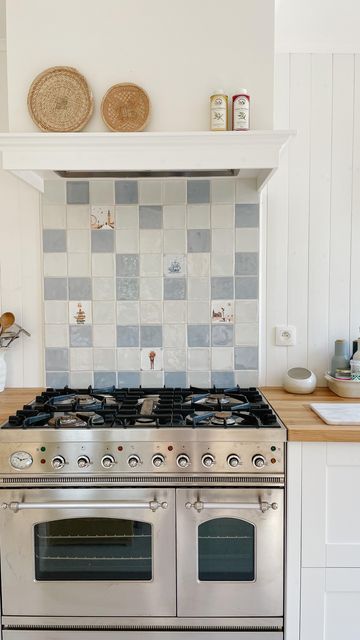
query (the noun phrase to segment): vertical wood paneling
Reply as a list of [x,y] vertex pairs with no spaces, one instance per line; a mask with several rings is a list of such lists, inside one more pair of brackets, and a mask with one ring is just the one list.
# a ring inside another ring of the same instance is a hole
[[360,55],[355,55],[354,84],[354,124],[353,147],[352,204],[351,239],[351,274],[350,297],[350,339],[360,336],[360,288],[359,284],[360,280],[360,252],[359,248],[360,242]]

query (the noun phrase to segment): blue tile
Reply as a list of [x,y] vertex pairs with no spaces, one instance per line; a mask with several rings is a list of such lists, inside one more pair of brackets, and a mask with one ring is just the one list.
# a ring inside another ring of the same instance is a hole
[[139,347],[139,325],[118,325],[117,328],[117,347]]
[[235,224],[236,228],[254,228],[259,227],[259,204],[236,204],[235,211]]
[[66,182],[66,188],[67,204],[89,204],[89,182],[85,181],[76,181],[72,182]]
[[116,275],[123,277],[135,277],[139,275],[139,254],[116,254]]
[[241,346],[235,348],[235,370],[254,370],[258,369],[258,347],[252,346]]
[[138,204],[138,185],[137,181],[120,180],[115,182],[115,204]]
[[165,385],[166,387],[170,387],[185,388],[186,386],[186,372],[165,372]]
[[249,276],[235,277],[235,298],[238,299],[254,299],[254,300],[258,298],[258,277]]
[[210,329],[209,325],[187,325],[187,335],[188,347],[210,347]]
[[69,384],[69,373],[65,371],[57,372],[52,372],[50,371],[46,373],[46,386],[53,388],[62,388]]
[[187,231],[187,249],[189,253],[203,253],[210,252],[211,248],[211,234],[210,229],[191,229]]
[[210,202],[210,180],[187,180],[187,201],[189,204],[208,203]]
[[139,225],[141,229],[161,229],[163,226],[163,210],[162,206],[158,205],[144,205],[139,207]]
[[70,325],[69,330],[70,328],[70,347],[91,347],[93,343],[92,340],[92,325]]
[[43,232],[43,249],[44,253],[52,252],[53,253],[66,252],[67,247],[66,236],[66,231],[59,229],[44,229]]
[[103,371],[101,372],[94,372],[94,384],[95,388],[99,389],[107,387],[116,386],[117,384],[116,376],[116,372],[107,372]]
[[133,278],[131,277],[125,278],[116,278],[116,294],[118,300],[139,300],[139,278]]
[[240,252],[235,254],[235,274],[239,276],[246,275],[258,275],[259,263],[259,258],[258,253],[252,252]]
[[69,283],[69,299],[78,301],[91,300],[92,298],[92,281],[90,277],[71,277],[68,279]]
[[162,347],[162,325],[142,325],[140,328],[140,347]]
[[128,388],[132,387],[136,388],[140,386],[140,372],[128,371],[130,372],[124,371],[120,371],[122,372],[118,372],[118,379],[117,384],[119,388]]
[[212,372],[211,377],[211,384],[215,386],[220,389],[225,389],[234,386],[235,382],[234,377],[234,373],[226,371],[224,372],[218,371],[216,372]]
[[213,324],[212,327],[212,346],[233,346],[234,334],[234,330],[233,325],[229,324]]
[[68,300],[68,285],[67,278],[55,277],[44,277],[44,300]]
[[64,372],[69,370],[69,350],[66,348],[45,348],[45,367],[47,371],[60,371]]
[[187,298],[187,293],[186,278],[178,277],[179,278],[165,277],[164,280],[164,300],[183,300]]
[[91,230],[91,251],[94,253],[110,253],[114,251],[114,240],[115,236],[114,231],[110,230]]
[[214,300],[230,300],[234,298],[234,278],[225,276],[223,277],[211,277],[211,298]]

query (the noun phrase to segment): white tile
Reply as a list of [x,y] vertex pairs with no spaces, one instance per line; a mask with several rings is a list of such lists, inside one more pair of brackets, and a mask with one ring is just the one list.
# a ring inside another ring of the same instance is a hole
[[148,347],[140,349],[140,365],[142,371],[159,371],[163,370],[163,352],[162,348],[155,348]]
[[213,253],[211,256],[211,276],[234,276],[234,252],[229,253],[227,254]]
[[186,205],[170,205],[163,207],[163,225],[165,229],[180,229],[185,228],[186,214]]
[[150,254],[140,254],[140,276],[149,276],[149,277],[162,275],[162,257],[160,253],[153,254],[149,253]]
[[44,261],[44,276],[67,276],[67,253],[43,253]]
[[179,229],[166,229],[164,232],[164,253],[171,254],[184,254],[186,250],[186,237],[185,230]]
[[209,370],[210,366],[210,349],[204,348],[188,348],[188,371],[195,370],[203,371]]
[[91,275],[91,259],[89,253],[68,253],[68,275],[76,277],[87,277]]
[[92,302],[88,301],[83,301],[79,302],[75,301],[69,301],[69,324],[75,325],[76,324],[83,324],[87,325],[92,323]]
[[257,322],[258,318],[258,300],[237,300],[235,303],[235,323],[250,322]]
[[139,231],[136,229],[123,229],[116,231],[116,253],[129,253],[131,254],[139,252]]
[[163,305],[162,301],[157,301],[154,300],[150,301],[140,301],[140,324],[161,324],[163,315]]
[[177,204],[186,203],[187,191],[187,187],[186,180],[178,179],[170,180],[172,179],[167,179],[163,181],[163,198],[164,204]]
[[116,353],[115,349],[105,348],[94,348],[93,352],[94,370],[101,371],[113,371],[116,367]]
[[47,324],[45,327],[45,347],[67,347],[69,343],[69,329],[68,325],[59,325],[61,324],[51,325]]
[[163,234],[162,230],[148,229],[140,229],[140,253],[150,253],[150,254],[162,252]]
[[212,253],[229,254],[229,253],[233,254],[234,250],[234,233],[233,229],[213,229],[212,232]]
[[187,229],[201,229],[210,228],[210,204],[195,204],[193,205],[188,205],[187,210]]
[[89,205],[67,205],[67,229],[90,229],[90,209]]
[[226,203],[233,204],[235,201],[235,179],[233,178],[224,179],[218,178],[214,178],[211,182],[211,196],[212,202],[217,203]]
[[138,205],[121,205],[115,207],[116,217],[116,229],[139,229],[139,210]]
[[56,205],[44,204],[43,209],[43,228],[48,229],[66,229],[66,209],[65,205]]
[[139,301],[118,301],[116,305],[116,309],[117,325],[134,325],[139,324]]
[[234,370],[234,358],[233,356],[234,352],[233,348],[213,347],[211,350],[211,370]]
[[188,324],[205,324],[210,322],[210,301],[188,301]]
[[235,383],[241,387],[245,387],[258,386],[259,382],[258,375],[258,371],[254,370],[244,370],[240,371],[235,371]]
[[199,388],[203,388],[205,389],[210,387],[211,383],[211,376],[209,371],[190,371],[188,374],[188,385],[194,386]]
[[97,277],[92,279],[93,291],[93,300],[115,300],[115,285],[114,278],[106,277]]
[[87,389],[90,385],[93,386],[93,371],[74,371],[70,373],[70,386],[75,389],[83,388]]
[[105,301],[94,301],[93,304],[93,324],[106,324],[115,323],[116,314],[115,307],[115,302]]
[[246,179],[236,179],[236,185],[235,202],[239,204],[254,204],[259,202],[259,195],[256,184],[256,179],[252,178]]
[[93,369],[93,352],[92,348],[70,348],[70,369],[73,371],[88,371]]
[[141,385],[144,387],[154,388],[158,387],[162,387],[164,383],[163,382],[164,376],[163,371],[141,371]]
[[164,306],[164,323],[172,323],[176,324],[179,323],[186,322],[187,306],[187,302],[182,300],[167,300],[163,302]]
[[186,353],[185,349],[175,349],[165,348],[163,352],[164,360],[164,369],[168,371],[186,371]]
[[241,251],[247,252],[255,252],[259,250],[259,236],[258,229],[246,228],[236,228],[236,241],[235,245],[237,253]]
[[235,325],[235,345],[258,345],[258,323],[243,323]]
[[117,348],[117,369],[120,371],[140,371],[140,349],[136,348]]
[[210,282],[208,277],[188,277],[188,300],[208,300],[210,297]]
[[186,345],[186,324],[164,324],[163,327],[163,341],[164,347],[176,347],[180,348]]
[[69,230],[67,233],[67,248],[69,253],[74,252],[90,252],[90,231],[86,230],[79,230]]
[[68,301],[55,301],[51,300],[44,302],[45,312],[45,322],[51,324],[68,324]]
[[140,300],[161,300],[163,296],[163,279],[159,277],[157,278],[146,278],[140,277]]
[[94,347],[116,347],[116,332],[114,326],[104,325],[93,325],[93,343]]
[[146,204],[162,204],[162,181],[158,179],[151,180],[150,178],[145,180],[140,180],[138,184],[139,188],[139,202],[141,205]]
[[210,274],[210,253],[189,253],[187,256],[187,270],[189,276],[205,276]]
[[212,228],[234,228],[235,212],[235,206],[227,204],[213,204],[211,207],[211,224]]
[[115,270],[115,265],[114,254],[108,253],[93,253],[92,256],[92,276],[114,276]]

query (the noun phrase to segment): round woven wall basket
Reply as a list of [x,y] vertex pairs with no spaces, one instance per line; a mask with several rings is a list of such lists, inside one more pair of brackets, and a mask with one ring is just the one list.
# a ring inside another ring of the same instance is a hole
[[58,66],[47,69],[38,75],[31,84],[28,95],[28,108],[33,121],[41,130],[49,132],[68,132],[81,130],[89,120],[93,111],[93,98],[91,90],[84,76],[75,69],[71,67]]
[[144,129],[148,121],[150,109],[150,101],[146,92],[140,87],[131,83],[121,83],[112,86],[107,92],[102,100],[101,109],[102,117],[105,123],[112,131],[125,132],[131,132],[140,131]]

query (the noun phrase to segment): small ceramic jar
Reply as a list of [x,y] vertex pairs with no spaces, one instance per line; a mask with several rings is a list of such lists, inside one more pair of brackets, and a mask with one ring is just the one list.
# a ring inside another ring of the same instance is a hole
[[303,394],[310,394],[315,390],[317,381],[316,376],[313,372],[305,368],[299,367],[295,367],[288,370],[285,374],[283,378],[283,385],[285,390],[290,393]]

